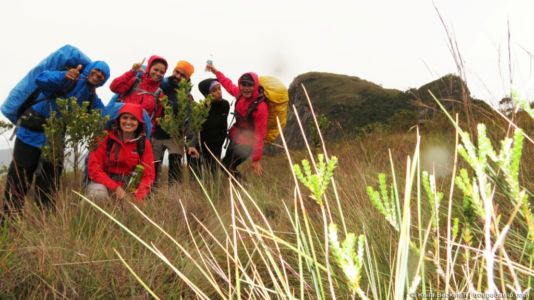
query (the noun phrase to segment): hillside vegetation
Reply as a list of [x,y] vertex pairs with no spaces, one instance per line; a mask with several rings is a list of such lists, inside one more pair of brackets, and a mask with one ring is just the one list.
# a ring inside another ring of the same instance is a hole
[[465,121],[465,102],[472,111],[470,112],[475,118],[475,122],[493,122],[496,113],[483,101],[471,98],[469,90],[461,78],[454,75],[447,75],[420,87],[402,91],[394,89],[386,89],[374,83],[352,76],[315,72],[311,72],[300,75],[294,79],[289,88],[290,102],[290,108],[287,125],[285,130],[289,147],[300,148],[304,146],[299,127],[292,106],[294,105],[305,130],[307,138],[312,140],[314,132],[310,109],[305,93],[301,86],[306,88],[316,114],[322,117],[326,124],[323,129],[323,133],[328,140],[333,140],[345,137],[352,137],[367,133],[376,129],[399,132],[403,132],[416,125],[425,123],[436,116],[442,117],[443,115],[433,99],[432,94],[442,101],[446,108],[453,113],[460,113],[460,120]]
[[[532,116],[522,113],[513,118],[526,133],[515,130],[500,117],[484,126],[465,128],[463,120],[457,129],[444,113],[428,115],[420,130],[391,126],[383,110],[410,112],[417,105],[407,92],[384,90],[373,84],[353,77],[322,74],[321,84],[332,77],[354,83],[351,92],[346,93],[345,86],[314,84],[313,75],[305,74],[291,86],[292,100],[307,123],[312,117],[296,85],[299,80],[305,83],[317,111],[340,124],[327,130],[356,130],[361,121],[362,126],[384,121],[384,126],[333,137],[324,146],[319,142],[310,148],[286,148],[286,152],[264,158],[265,176],[254,177],[247,162],[244,166],[246,181],[239,183],[221,175],[196,179],[191,173],[182,184],[156,189],[151,200],[137,206],[126,203],[92,203],[75,192],[80,189],[70,174],[66,174],[56,212],[40,213],[29,196],[23,218],[0,228],[0,298],[133,299],[157,298],[168,299],[267,299],[405,299],[440,293],[452,293],[480,298],[480,293],[509,293],[527,299],[534,284],[534,219],[532,211],[532,192],[534,188],[534,152]],[[294,124],[289,124],[283,135],[289,141],[303,138],[292,132]],[[331,109],[328,103],[343,109],[343,113]],[[373,106],[372,112],[360,113],[366,106]],[[469,136],[467,132],[477,132],[476,137]]]

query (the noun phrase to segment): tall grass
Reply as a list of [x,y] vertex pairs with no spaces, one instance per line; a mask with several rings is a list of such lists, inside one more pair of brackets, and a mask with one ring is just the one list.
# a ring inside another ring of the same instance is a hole
[[[484,293],[499,295],[505,293],[528,297],[533,284],[534,230],[529,188],[533,187],[533,147],[527,134],[516,129],[513,135],[489,138],[484,126],[479,125],[475,141],[451,119],[455,132],[393,134],[387,137],[372,134],[361,139],[328,145],[322,141],[321,150],[289,151],[286,146],[286,156],[267,159],[265,178],[250,177],[245,183],[223,176],[201,180],[193,175],[188,182],[157,190],[153,199],[138,207],[130,203],[98,205],[65,186],[59,197],[57,213],[45,214],[28,204],[23,218],[0,230],[0,297],[35,298],[166,298],[239,299],[243,298],[334,299],[359,298],[387,299],[422,298],[426,295],[447,294],[474,298]],[[425,150],[437,143],[450,154],[445,172],[427,168]]]

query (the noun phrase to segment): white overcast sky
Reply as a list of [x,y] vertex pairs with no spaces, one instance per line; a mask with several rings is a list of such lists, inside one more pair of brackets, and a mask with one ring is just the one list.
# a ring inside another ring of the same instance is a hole
[[[508,20],[511,28],[511,59],[513,83],[519,88],[527,87],[533,76],[532,58],[528,53],[534,54],[534,0],[444,0],[302,1],[280,0],[262,1],[228,0],[224,1],[208,0],[169,1],[165,0],[138,1],[17,0],[0,2],[0,56],[3,62],[3,70],[0,74],[0,101],[6,98],[11,88],[23,77],[25,73],[51,52],[67,43],[77,46],[93,60],[103,60],[109,63],[113,78],[128,70],[133,63],[153,54],[164,56],[172,68],[179,59],[189,60],[196,68],[192,80],[194,84],[211,75],[204,71],[205,60],[212,56],[216,66],[234,81],[243,72],[254,71],[261,75],[276,75],[288,85],[298,75],[312,70],[357,76],[389,88],[406,89],[423,85],[448,73],[456,73],[457,69],[448,47],[447,36],[434,5],[439,9],[444,21],[455,38],[464,61],[468,84],[474,96],[495,104],[509,91]],[[111,96],[108,83],[98,91],[105,103]],[[8,146],[1,137],[0,148]],[[195,86],[195,96],[200,96]]]

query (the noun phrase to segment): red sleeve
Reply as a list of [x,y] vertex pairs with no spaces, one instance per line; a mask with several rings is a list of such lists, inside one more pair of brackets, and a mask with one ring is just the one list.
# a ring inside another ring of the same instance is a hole
[[130,88],[134,85],[136,78],[136,72],[135,72],[131,70],[118,77],[113,80],[110,85],[110,88],[112,92],[117,93],[122,96],[123,95],[130,90]]
[[105,171],[104,168],[105,163],[108,158],[106,155],[106,145],[109,138],[107,135],[103,140],[98,146],[98,148],[94,150],[89,153],[88,166],[88,174],[90,179],[95,182],[102,184],[107,187],[110,191],[114,191],[121,185],[112,180]]
[[264,100],[258,106],[257,111],[253,115],[255,134],[256,143],[253,149],[252,156],[252,161],[257,161],[261,160],[263,152],[264,141],[267,131],[268,109],[267,105]]
[[153,153],[152,146],[148,138],[145,138],[145,149],[143,155],[141,159],[141,163],[144,167],[143,174],[138,187],[134,195],[135,195],[136,200],[142,202],[145,197],[149,194],[151,186],[155,180],[154,159]]
[[218,71],[215,74],[217,79],[225,89],[228,93],[235,97],[239,94],[239,87],[234,84],[229,78],[225,77],[225,76],[222,72]]

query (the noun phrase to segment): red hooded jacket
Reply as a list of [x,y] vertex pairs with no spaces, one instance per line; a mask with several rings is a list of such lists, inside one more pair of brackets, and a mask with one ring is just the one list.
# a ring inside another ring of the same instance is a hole
[[[137,151],[137,140],[142,137],[140,136],[133,140],[123,141],[119,138],[117,130],[110,130],[105,138],[99,143],[98,148],[89,153],[88,170],[89,178],[94,182],[102,184],[107,187],[109,191],[114,191],[120,186],[124,187],[125,183],[111,178],[111,176],[122,177],[126,177],[130,176],[137,164],[142,164],[144,168],[143,175],[134,194],[137,201],[143,201],[144,197],[150,192],[150,188],[155,179],[154,160],[152,146],[148,138],[145,138],[144,152],[141,158]],[[124,113],[129,113],[135,116],[139,122],[139,125],[143,127],[142,108],[138,105],[125,104],[119,112],[119,116]],[[113,139],[112,147],[109,156],[106,154],[108,139]],[[118,152],[116,147],[119,147]],[[141,135],[144,135],[144,131]]]
[[249,72],[242,75],[248,74],[254,79],[254,89],[252,97],[247,99],[241,95],[239,87],[234,84],[230,79],[226,78],[222,72],[218,71],[215,73],[217,79],[225,89],[229,93],[236,98],[235,112],[245,118],[236,118],[236,121],[230,130],[230,139],[237,144],[250,145],[253,147],[252,156],[252,161],[257,161],[261,160],[265,138],[267,130],[268,108],[265,101],[260,102],[257,108],[252,114],[253,127],[252,127],[246,119],[246,117],[249,107],[259,95],[259,82],[257,74]]
[[[132,88],[136,81],[136,71],[130,70],[116,78],[111,83],[110,88],[112,92],[119,94],[124,103],[133,103],[141,105],[145,109],[152,120],[155,129],[156,118],[160,116],[162,109],[158,102],[159,99],[155,99],[154,94],[160,86],[161,81],[155,81],[149,76],[149,71],[155,61],[163,62],[167,68],[168,64],[167,61],[162,57],[153,54],[149,59],[145,70],[141,77],[137,90],[131,92],[125,96]],[[161,93],[160,100],[163,95],[163,93]]]

